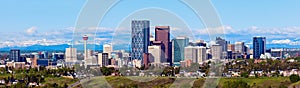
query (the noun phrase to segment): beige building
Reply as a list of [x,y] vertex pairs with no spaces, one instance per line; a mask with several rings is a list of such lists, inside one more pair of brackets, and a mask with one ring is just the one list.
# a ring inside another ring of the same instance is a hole
[[150,55],[149,56],[150,58],[149,59],[150,63],[157,64],[161,64],[162,62],[162,53],[163,55],[161,48],[161,46],[148,46],[148,52]]
[[212,59],[223,59],[222,56],[222,46],[217,44],[218,45],[212,45],[211,50],[212,54],[211,52],[212,56]]
[[77,60],[77,49],[75,48],[66,48],[65,55],[65,59],[66,57],[65,61],[68,62],[76,62]]

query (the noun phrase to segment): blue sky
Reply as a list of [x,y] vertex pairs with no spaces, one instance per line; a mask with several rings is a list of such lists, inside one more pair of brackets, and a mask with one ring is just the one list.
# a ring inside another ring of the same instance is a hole
[[[283,42],[294,43],[298,41],[298,37],[300,37],[300,33],[295,31],[300,31],[300,10],[299,0],[288,0],[290,1],[282,0],[212,0],[211,2],[215,7],[221,18],[222,22],[225,27],[228,40],[235,41],[243,41],[250,42],[252,36],[267,36],[268,42]],[[9,37],[13,40],[21,39],[19,37],[34,39],[45,39],[49,40],[57,38],[68,39],[72,37],[65,34],[71,34],[71,30],[74,26],[81,9],[87,1],[85,0],[14,0],[2,0],[0,4],[0,22],[2,31],[1,34],[6,34],[8,37],[1,38],[0,41],[7,41]],[[147,7],[158,7],[166,9],[181,17],[189,26],[193,30],[197,31],[204,28],[200,19],[193,19],[197,16],[188,8],[178,1],[174,0],[123,0],[109,12],[108,12],[106,17],[103,20],[104,23],[100,25],[110,30],[116,27],[125,16],[140,8]],[[199,35],[201,39],[206,39],[207,35]],[[21,34],[18,36],[14,36],[14,34]],[[41,35],[34,35],[35,32]],[[61,33],[61,31],[66,31],[65,33]],[[254,32],[256,33],[249,33]]]

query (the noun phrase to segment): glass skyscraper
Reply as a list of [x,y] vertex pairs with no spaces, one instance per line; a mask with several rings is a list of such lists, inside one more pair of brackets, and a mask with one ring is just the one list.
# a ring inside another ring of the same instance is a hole
[[184,61],[184,50],[187,45],[188,47],[189,42],[189,38],[185,37],[176,37],[176,38],[172,40],[172,61],[174,66],[178,66],[180,65],[180,61]]
[[[133,20],[131,24],[132,31],[131,36],[132,36],[131,49],[132,47],[131,54],[131,58],[134,59],[143,60],[143,53],[148,53],[148,47],[150,44],[150,21],[146,20]],[[143,61],[142,62],[143,64]]]
[[22,62],[20,58],[20,50],[14,49],[10,51],[10,60],[13,60],[15,62]]
[[255,59],[259,59],[261,55],[261,54],[265,54],[266,50],[266,38],[264,37],[254,37],[253,40],[253,58]]

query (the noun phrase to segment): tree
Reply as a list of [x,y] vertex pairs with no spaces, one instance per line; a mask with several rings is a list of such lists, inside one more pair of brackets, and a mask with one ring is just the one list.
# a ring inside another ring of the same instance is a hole
[[243,77],[246,78],[250,77],[249,76],[248,72],[244,72],[240,75]]
[[299,81],[300,79],[300,77],[298,75],[294,74],[289,77],[291,82],[294,83]]

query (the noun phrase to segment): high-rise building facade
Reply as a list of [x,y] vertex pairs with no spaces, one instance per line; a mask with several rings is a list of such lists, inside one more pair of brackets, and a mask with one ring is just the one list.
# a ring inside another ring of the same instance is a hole
[[[131,24],[132,31],[131,33],[132,39],[131,46],[132,50],[131,53],[131,57],[134,61],[134,59],[141,60],[143,60],[143,53],[148,53],[148,47],[150,44],[149,37],[150,39],[150,21],[146,20],[133,20]],[[142,62],[144,61],[140,61]]]
[[20,50],[14,49],[10,51],[10,60],[13,60],[15,62],[21,62],[20,55]]
[[157,64],[161,64],[162,62],[162,58],[164,53],[162,51],[161,46],[157,46],[155,45],[153,46],[148,46],[149,54],[149,58],[150,56],[149,61],[152,63]]
[[237,53],[243,54],[245,50],[244,46],[245,48],[245,46],[244,42],[236,42],[235,44],[235,48]]
[[199,64],[206,60],[207,56],[206,51],[206,47],[201,46],[199,47],[198,48],[197,55],[198,53],[197,58],[199,60],[197,60]]
[[109,60],[108,53],[99,53],[98,56],[98,61],[97,59],[98,65],[100,65],[101,67],[109,65]]
[[66,57],[65,61],[68,62],[76,62],[77,60],[77,49],[75,48],[66,48],[65,55],[65,59]]
[[206,47],[200,46],[189,46],[185,47],[184,53],[185,55],[185,60],[190,60],[194,63],[199,63],[199,64],[206,60],[207,56],[206,55]]
[[222,57],[222,53],[223,55],[222,50],[222,46],[217,44],[216,45],[212,45],[211,47],[212,59],[225,59],[223,58]]
[[228,46],[227,48],[227,46],[228,42],[224,39],[220,38],[222,37],[217,37],[216,40],[216,44],[220,45],[222,48],[222,52],[227,51]]
[[171,63],[171,58],[170,58],[171,56],[169,50],[170,52],[169,42],[170,44],[170,27],[168,26],[156,26],[155,29],[155,41],[160,41],[162,42],[162,46],[161,46],[163,54],[162,58],[164,63],[165,62]]
[[235,52],[235,45],[233,44],[228,44],[228,48],[227,51],[230,51]]
[[113,50],[113,49],[112,45],[108,44],[104,44],[103,47],[103,53],[108,53],[108,56],[110,59],[112,55],[111,54]]
[[261,55],[261,54],[265,54],[266,50],[266,37],[253,37],[253,58],[255,59],[259,59]]
[[184,61],[184,49],[187,45],[188,47],[189,42],[189,38],[181,36],[178,36],[180,37],[176,37],[175,39],[172,39],[172,50],[171,48],[172,52],[172,61],[173,65],[178,66],[180,65],[180,61]]
[[198,51],[196,47],[192,46],[187,46],[186,48],[185,46],[184,53],[185,60],[192,60],[193,63],[197,63],[197,51]]
[[228,48],[227,44],[228,46],[228,41],[227,41],[224,39],[220,37],[217,37],[216,40],[216,44],[220,45],[221,47],[221,54],[222,52],[221,56],[222,54],[221,58],[225,59],[229,58],[227,56],[227,49],[228,51],[227,47]]

